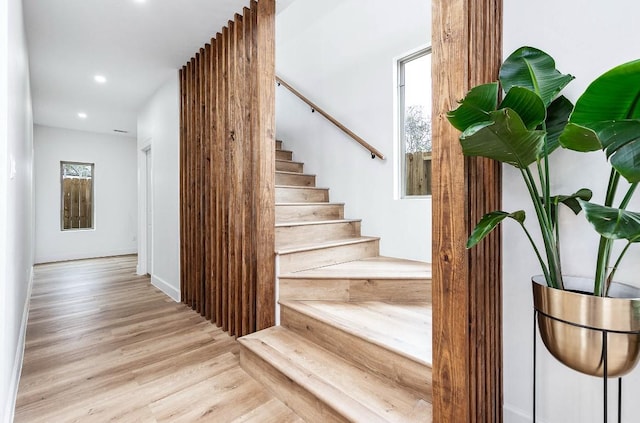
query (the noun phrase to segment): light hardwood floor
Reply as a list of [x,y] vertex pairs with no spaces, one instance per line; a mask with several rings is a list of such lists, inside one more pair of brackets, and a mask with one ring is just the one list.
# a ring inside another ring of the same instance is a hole
[[41,265],[36,266],[27,332],[25,355],[16,408],[15,422],[189,422],[200,421],[223,422],[301,422],[300,418],[270,394],[239,367],[237,341],[184,305],[172,301],[149,283],[149,278],[135,275],[136,256],[125,256]]

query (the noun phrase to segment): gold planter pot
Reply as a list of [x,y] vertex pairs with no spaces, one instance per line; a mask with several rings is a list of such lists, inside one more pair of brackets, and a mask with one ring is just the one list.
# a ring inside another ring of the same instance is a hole
[[620,377],[631,371],[636,365],[640,357],[640,289],[629,285],[613,282],[610,288],[608,297],[598,297],[590,294],[593,288],[593,279],[563,276],[565,291],[547,287],[544,277],[540,275],[532,278],[534,305],[538,318],[538,324],[542,340],[551,354],[562,363],[573,369],[586,374],[600,377],[604,376],[605,340],[606,335],[607,377]]

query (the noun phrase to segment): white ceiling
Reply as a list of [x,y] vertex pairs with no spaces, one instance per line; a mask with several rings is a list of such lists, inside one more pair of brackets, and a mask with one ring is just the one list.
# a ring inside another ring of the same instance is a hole
[[[113,134],[114,129],[128,131],[128,136],[135,136],[137,113],[151,95],[184,64],[241,9],[249,4],[249,0],[148,0],[141,2],[134,0],[23,0],[29,52],[34,118],[35,124]],[[98,85],[93,78],[98,73],[108,78],[106,84]],[[279,0],[277,9],[282,10],[295,0]],[[79,111],[88,115],[85,120],[78,117]]]

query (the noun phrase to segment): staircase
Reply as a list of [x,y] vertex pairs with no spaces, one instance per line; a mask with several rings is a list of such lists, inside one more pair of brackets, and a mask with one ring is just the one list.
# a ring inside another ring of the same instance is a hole
[[330,203],[328,189],[315,187],[315,175],[303,174],[303,163],[293,161],[293,152],[282,149],[282,141],[276,141],[276,251],[278,258],[280,325],[240,338],[242,367],[307,422],[431,422],[431,268],[425,263],[379,256],[379,238],[361,236],[359,220],[344,218],[344,203]]

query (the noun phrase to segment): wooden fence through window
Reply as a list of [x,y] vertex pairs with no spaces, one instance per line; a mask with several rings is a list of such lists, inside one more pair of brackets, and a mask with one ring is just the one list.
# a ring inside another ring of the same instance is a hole
[[181,293],[182,301],[231,334],[241,336],[275,324],[275,249],[274,244],[275,142],[275,0],[254,1],[231,21],[180,70],[181,106]]
[[93,228],[93,223],[92,219],[93,215],[93,186],[91,178],[63,178],[62,183],[62,200],[63,204],[62,217],[62,229],[78,229]]
[[407,153],[405,155],[405,195],[431,195],[432,193],[431,159],[432,153],[419,151],[421,152]]

